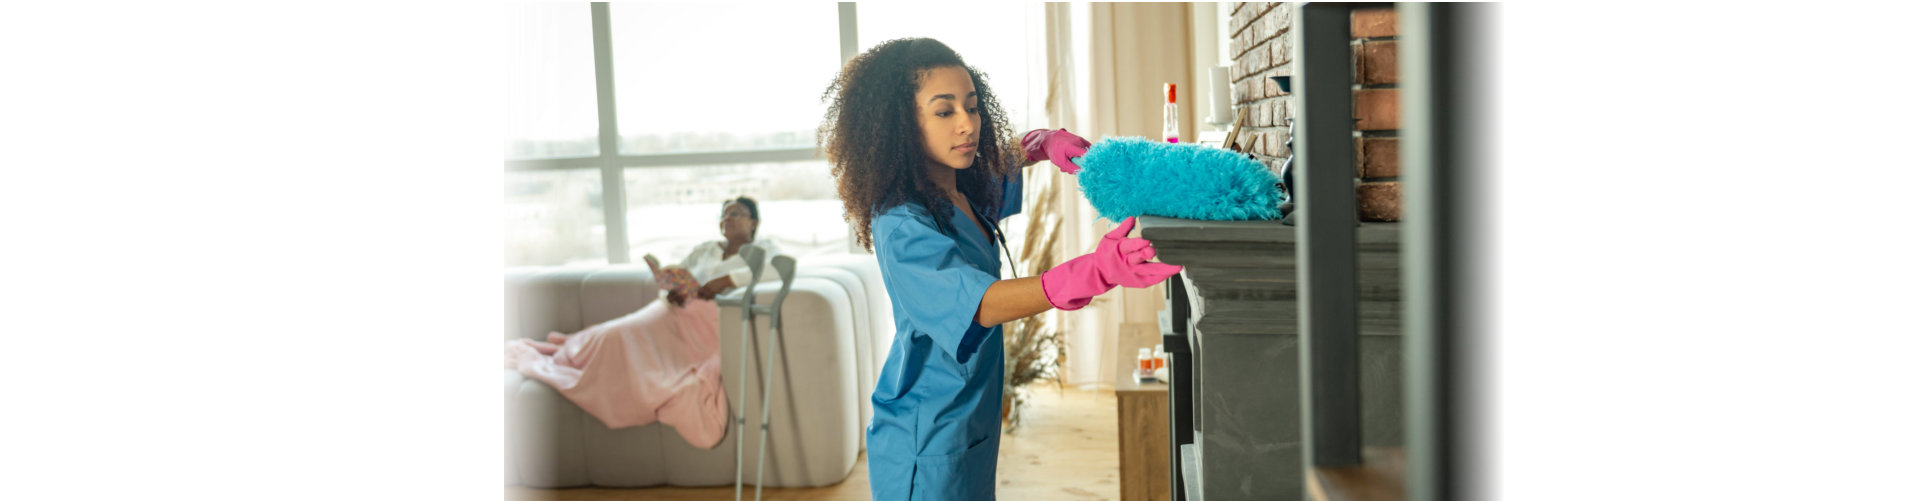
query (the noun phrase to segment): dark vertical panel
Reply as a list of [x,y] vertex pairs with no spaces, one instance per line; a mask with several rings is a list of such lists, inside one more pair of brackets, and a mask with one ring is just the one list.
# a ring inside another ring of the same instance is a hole
[[1300,15],[1296,16],[1294,94],[1299,106],[1295,158],[1299,245],[1298,268],[1305,454],[1313,466],[1347,466],[1361,463],[1359,355],[1355,229],[1357,225],[1353,159],[1353,128],[1349,6],[1343,4],[1309,3],[1297,4]]
[[1484,488],[1475,482],[1484,473],[1485,448],[1492,444],[1482,432],[1490,424],[1475,412],[1491,403],[1484,356],[1491,350],[1488,322],[1479,313],[1490,296],[1491,269],[1486,266],[1492,196],[1491,159],[1483,148],[1491,125],[1490,76],[1494,70],[1483,34],[1490,32],[1493,12],[1491,5],[1400,3],[1402,25],[1403,127],[1403,178],[1406,207],[1405,296],[1403,302],[1407,327],[1406,377],[1408,424],[1406,476],[1408,500],[1486,499]]
[[1169,375],[1168,390],[1170,419],[1169,436],[1169,467],[1171,495],[1169,499],[1176,501],[1184,501],[1186,497],[1182,478],[1180,445],[1193,443],[1192,354],[1188,342],[1191,312],[1183,275],[1176,275],[1164,283],[1170,304],[1171,332],[1163,333],[1163,345],[1167,354]]

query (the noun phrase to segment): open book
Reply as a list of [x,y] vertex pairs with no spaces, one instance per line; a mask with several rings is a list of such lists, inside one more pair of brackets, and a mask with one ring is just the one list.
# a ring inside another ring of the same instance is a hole
[[645,261],[651,270],[656,282],[661,289],[673,292],[677,292],[690,297],[695,295],[701,286],[687,269],[678,266],[662,267],[653,255],[649,254],[644,256]]

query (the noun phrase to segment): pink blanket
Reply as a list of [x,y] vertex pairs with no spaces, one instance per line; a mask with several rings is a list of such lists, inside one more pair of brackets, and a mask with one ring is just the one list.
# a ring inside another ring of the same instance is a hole
[[725,436],[729,405],[720,380],[718,306],[710,300],[688,299],[682,308],[663,299],[652,302],[636,312],[590,327],[572,336],[550,335],[551,344],[523,338],[507,342],[507,362],[522,374],[547,383],[612,429],[637,426],[659,421],[675,428],[690,445],[709,449]]

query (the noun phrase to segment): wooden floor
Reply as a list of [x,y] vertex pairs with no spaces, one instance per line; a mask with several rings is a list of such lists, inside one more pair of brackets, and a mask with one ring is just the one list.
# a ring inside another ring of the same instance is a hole
[[1366,447],[1362,452],[1362,464],[1344,467],[1313,467],[1307,478],[1307,489],[1310,499],[1317,501],[1400,501],[1405,499],[1404,489],[1405,479],[1405,448]]
[[[1029,399],[1025,422],[1017,434],[1003,435],[999,454],[997,498],[1004,499],[1117,500],[1119,493],[1116,399],[1111,389],[1084,390],[1041,387]],[[537,489],[506,487],[506,499],[587,501],[612,500],[731,500],[734,494],[733,486],[707,488],[579,489]],[[764,490],[763,500],[806,500],[863,501],[872,499],[869,491],[866,458],[862,453],[849,477],[839,485],[817,488]],[[752,486],[745,487],[744,498],[752,499]]]

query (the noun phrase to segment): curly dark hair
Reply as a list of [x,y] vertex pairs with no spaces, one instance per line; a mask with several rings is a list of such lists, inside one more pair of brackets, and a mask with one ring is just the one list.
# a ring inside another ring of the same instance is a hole
[[982,72],[968,65],[948,46],[929,38],[905,38],[883,42],[850,60],[823,94],[822,101],[832,101],[818,132],[845,208],[845,219],[855,224],[857,244],[872,250],[871,219],[883,211],[908,202],[917,202],[930,210],[942,225],[950,225],[951,202],[927,175],[927,165],[932,161],[927,157],[913,99],[922,78],[935,68],[958,67],[967,70],[977,93],[978,106],[983,114],[976,159],[971,167],[956,172],[956,186],[974,208],[998,207],[1001,197],[999,180],[1007,174],[1021,149],[1011,137],[1003,111]]

